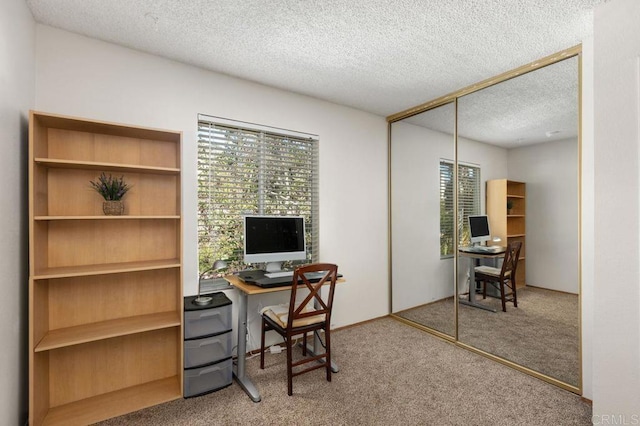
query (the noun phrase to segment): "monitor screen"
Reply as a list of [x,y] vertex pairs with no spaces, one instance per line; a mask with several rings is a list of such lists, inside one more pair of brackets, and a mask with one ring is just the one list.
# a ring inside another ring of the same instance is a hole
[[489,225],[488,216],[484,215],[478,215],[474,216],[468,216],[469,222],[470,234],[472,243],[479,243],[491,240]]
[[269,216],[258,215],[244,217],[244,263],[279,262],[293,260],[306,260],[305,232],[304,219],[298,216]]

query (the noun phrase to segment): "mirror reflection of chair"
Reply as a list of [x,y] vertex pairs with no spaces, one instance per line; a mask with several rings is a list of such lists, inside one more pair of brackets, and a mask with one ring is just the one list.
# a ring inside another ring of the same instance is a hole
[[[321,263],[298,268],[294,271],[290,301],[288,305],[269,306],[262,309],[262,324],[260,358],[260,369],[264,368],[265,332],[273,329],[285,339],[287,360],[288,395],[292,395],[292,377],[320,368],[326,368],[326,380],[331,382],[331,354],[330,333],[331,315],[334,291],[337,278],[337,265]],[[325,341],[325,352],[321,354],[313,354],[307,357],[307,333],[316,333],[324,329]],[[292,358],[292,349],[295,336],[303,335],[302,350],[303,358],[293,363]],[[318,281],[308,279],[304,274],[323,272],[322,278]],[[308,290],[309,294],[300,302],[296,302],[296,295],[299,290]],[[320,290],[325,284],[329,285],[327,296],[323,298]],[[293,372],[293,368],[308,363],[314,364],[304,369]]]
[[[511,300],[516,308],[517,306],[516,276],[518,260],[522,244],[520,241],[509,243],[505,252],[503,263],[501,268],[497,268],[488,266],[479,266],[475,268],[475,281],[483,284],[483,298],[486,299],[487,289],[487,283],[491,284],[494,288],[499,289],[502,306],[502,310],[506,313],[506,302]],[[505,286],[509,289],[510,293],[506,294]]]

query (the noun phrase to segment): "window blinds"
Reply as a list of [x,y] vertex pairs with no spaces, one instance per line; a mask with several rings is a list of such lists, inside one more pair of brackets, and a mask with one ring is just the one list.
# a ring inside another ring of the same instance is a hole
[[[480,167],[458,163],[458,227],[459,245],[469,245],[470,239],[468,220],[468,216],[480,214]],[[441,257],[452,256],[454,251],[454,200],[453,196],[454,176],[454,164],[447,160],[440,160],[440,249]]]
[[231,268],[236,270],[244,268],[243,258],[243,225],[242,216],[246,214],[291,215],[303,216],[305,220],[308,262],[318,261],[318,219],[319,213],[318,186],[318,139],[302,135],[292,135],[285,131],[255,129],[211,121],[200,116],[198,123],[198,236],[200,271],[204,270],[217,259],[228,260]]

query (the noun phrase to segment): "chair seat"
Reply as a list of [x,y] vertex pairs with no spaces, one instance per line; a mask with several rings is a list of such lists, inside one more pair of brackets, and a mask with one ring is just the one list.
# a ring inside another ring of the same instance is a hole
[[[289,304],[281,304],[279,305],[267,306],[260,310],[260,315],[265,315],[271,319],[283,329],[287,327],[288,323]],[[325,318],[325,314],[318,314],[320,315],[311,316],[295,320],[292,327],[296,328],[303,327],[324,322]],[[309,306],[308,306],[302,311],[306,313],[315,311]]]
[[[474,268],[474,270],[476,274],[478,273],[495,277],[500,277],[501,271],[501,270],[502,269],[488,266],[479,266]],[[509,277],[511,273],[511,271],[506,271],[505,273],[505,277]]]

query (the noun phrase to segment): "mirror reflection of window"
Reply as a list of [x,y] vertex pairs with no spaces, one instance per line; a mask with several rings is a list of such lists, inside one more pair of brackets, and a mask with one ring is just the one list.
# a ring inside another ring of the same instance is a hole
[[[459,213],[458,226],[459,246],[465,246],[470,245],[470,236],[468,220],[469,216],[481,214],[480,192],[480,168],[476,166],[458,163],[458,209]],[[440,159],[440,249],[441,257],[448,257],[453,256],[455,248],[454,242],[454,195],[453,190],[454,182],[454,165],[452,161]]]

